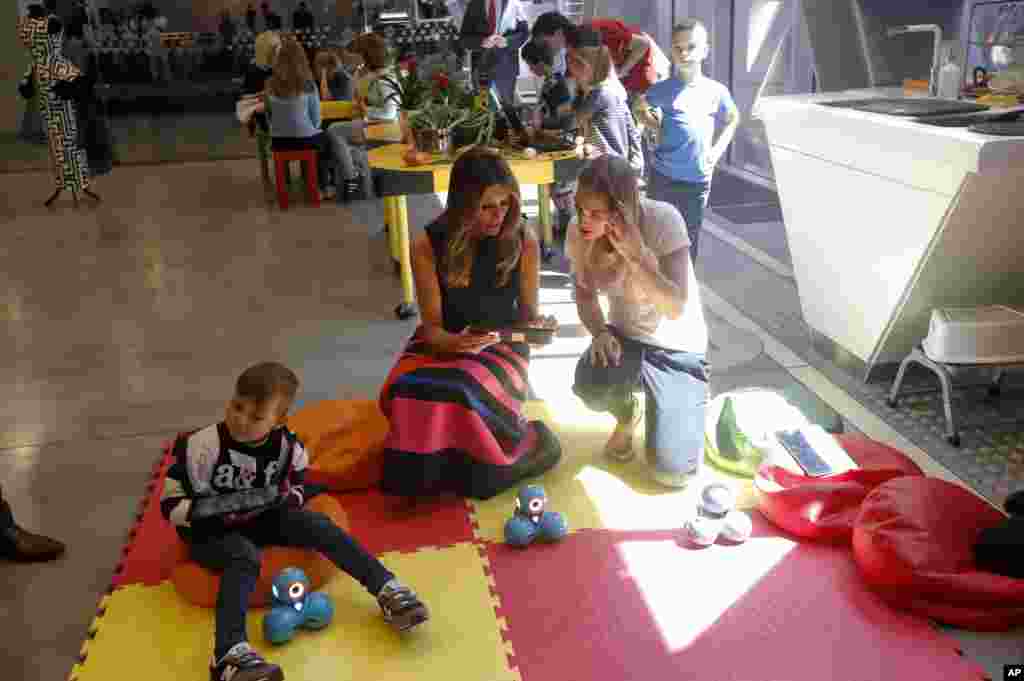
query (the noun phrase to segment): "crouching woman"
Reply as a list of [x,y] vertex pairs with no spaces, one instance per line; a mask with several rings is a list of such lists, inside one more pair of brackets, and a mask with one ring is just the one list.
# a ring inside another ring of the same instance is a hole
[[[698,474],[703,458],[705,409],[708,395],[707,330],[689,253],[689,240],[683,219],[673,205],[639,197],[637,174],[623,158],[605,155],[593,161],[582,171],[576,196],[577,220],[568,229],[566,250],[574,274],[576,303],[581,321],[593,336],[591,346],[578,362],[573,389],[589,408],[614,415],[618,423],[605,448],[606,456],[623,461],[633,458],[633,432],[641,419],[640,407],[634,393],[642,388],[645,395],[646,455],[654,480],[668,487],[683,487]],[[597,297],[606,293],[609,302],[607,319]]]

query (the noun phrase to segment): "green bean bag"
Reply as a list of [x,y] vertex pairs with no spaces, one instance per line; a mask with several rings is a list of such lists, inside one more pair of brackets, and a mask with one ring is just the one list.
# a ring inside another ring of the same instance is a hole
[[776,391],[763,388],[749,388],[724,393],[714,398],[708,406],[705,424],[705,451],[708,461],[725,472],[744,477],[752,478],[772,449],[769,439],[775,431],[809,425],[813,422]]

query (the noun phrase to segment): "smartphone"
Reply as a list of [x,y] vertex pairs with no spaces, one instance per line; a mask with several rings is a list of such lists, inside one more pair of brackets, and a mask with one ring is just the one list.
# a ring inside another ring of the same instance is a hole
[[813,477],[821,477],[833,473],[833,468],[810,442],[802,429],[776,431],[775,435],[778,441],[794,459],[807,475]]
[[503,342],[514,342],[527,343],[531,345],[547,345],[553,342],[555,330],[553,329],[525,326],[514,326],[505,328],[471,328],[471,332],[476,333],[488,333],[495,332],[499,334],[500,338]]

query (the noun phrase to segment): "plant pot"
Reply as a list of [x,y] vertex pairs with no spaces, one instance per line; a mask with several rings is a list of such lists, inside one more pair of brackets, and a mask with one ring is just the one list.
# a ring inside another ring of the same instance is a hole
[[399,111],[399,123],[401,134],[401,144],[413,144],[414,142],[412,130],[409,124],[409,118],[419,112],[416,110],[407,110],[403,109]]
[[450,131],[426,128],[420,128],[412,130],[416,150],[434,154],[447,154],[451,146],[451,138]]
[[470,128],[462,126],[457,126],[451,132],[451,140],[450,144],[453,149],[457,149],[474,144],[478,135],[479,130],[476,128]]

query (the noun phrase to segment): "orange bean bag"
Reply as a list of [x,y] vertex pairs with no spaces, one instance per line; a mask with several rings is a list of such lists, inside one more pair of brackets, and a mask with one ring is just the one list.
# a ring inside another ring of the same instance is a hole
[[822,477],[811,477],[768,464],[760,465],[754,480],[759,510],[771,522],[787,532],[800,538],[824,542],[845,543],[851,540],[854,522],[864,499],[875,487],[891,479],[908,475],[919,476],[923,474],[919,466],[900,451],[866,437],[853,434],[836,435],[837,441],[858,465],[859,469]]
[[[262,551],[260,574],[249,604],[253,608],[268,606],[272,581],[277,574],[286,567],[297,567],[303,570],[311,582],[311,589],[318,589],[338,572],[338,568],[325,557],[315,551],[284,547],[268,547]],[[171,580],[176,590],[185,600],[198,606],[210,608],[215,607],[220,580],[219,574],[204,568],[189,559],[189,548],[179,537],[177,563],[172,571]],[[305,508],[323,513],[344,529],[348,530],[348,518],[342,506],[335,498],[325,494],[313,497],[307,504]]]
[[310,467],[305,476],[308,482],[326,485],[331,491],[349,491],[365,489],[376,486],[380,482],[384,442],[390,427],[376,400],[326,400],[304,407],[289,418],[286,425],[301,438],[310,456]]
[[978,570],[972,548],[981,530],[1001,524],[1005,517],[1001,512],[959,485],[935,478],[903,477],[884,483],[871,492],[863,503],[853,529],[853,553],[861,575],[868,585],[891,605],[952,625],[979,631],[1002,631],[1024,624],[1024,581]]

